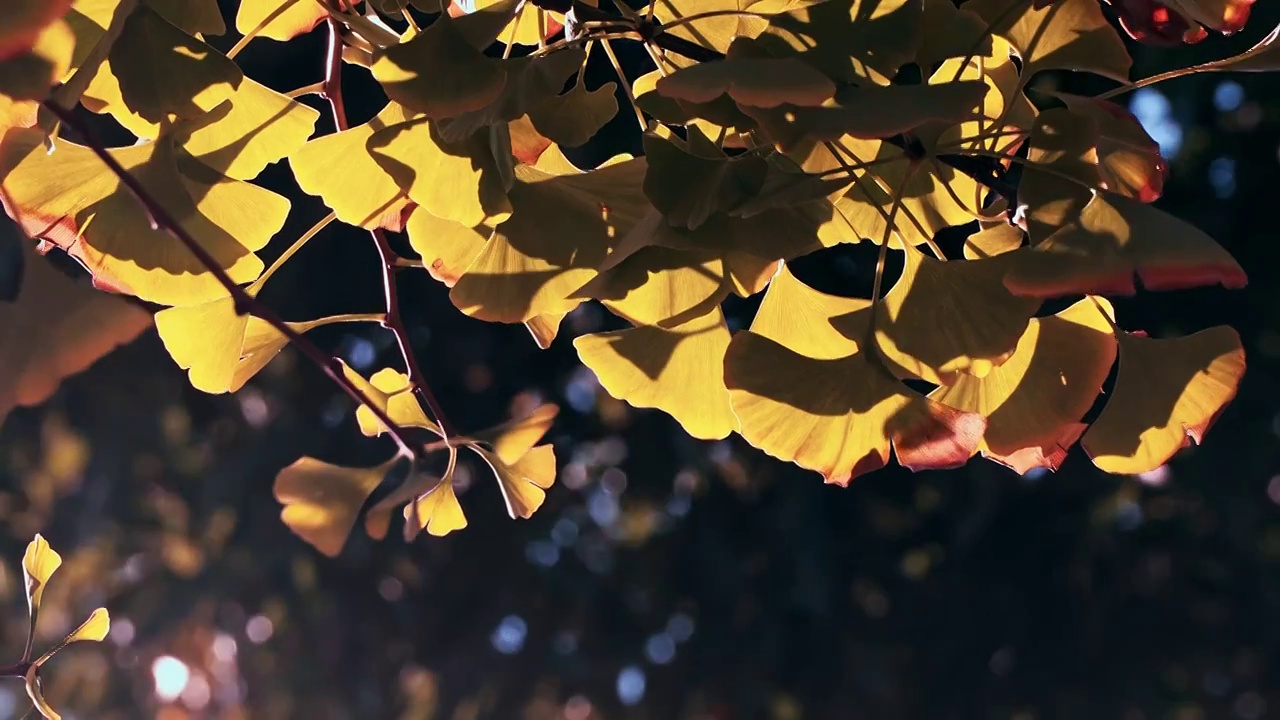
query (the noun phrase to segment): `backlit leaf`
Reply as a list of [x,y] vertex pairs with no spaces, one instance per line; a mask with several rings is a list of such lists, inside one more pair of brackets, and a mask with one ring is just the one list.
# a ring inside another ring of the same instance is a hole
[[[0,48],[0,108],[9,103],[43,100],[49,93],[50,88],[68,73],[75,41],[73,32],[66,23],[59,20],[43,28],[34,38],[29,50],[10,54],[7,58]],[[8,126],[5,122],[5,113],[0,112],[0,131]]]
[[308,32],[328,16],[324,6],[314,0],[241,0],[236,17],[236,29],[244,36],[258,28],[257,36],[282,41],[286,41],[304,33]]
[[[768,167],[763,159],[753,156],[731,159],[717,151],[717,156],[705,157],[689,152],[683,145],[647,132],[643,138],[647,168],[643,190],[655,207],[663,213],[671,224],[696,229],[714,214],[730,210],[760,190]],[[690,133],[701,133],[695,127]]]
[[501,61],[501,67],[506,74],[506,83],[492,100],[467,111],[453,113],[439,123],[438,130],[442,139],[448,142],[459,142],[487,126],[506,123],[532,112],[545,101],[561,91],[565,83],[582,64],[584,52],[575,48],[537,57],[528,56]]
[[492,231],[485,226],[471,227],[437,217],[422,207],[415,207],[405,224],[412,248],[422,257],[425,267],[432,276],[449,287],[453,287],[457,280],[481,251]]
[[487,57],[473,46],[457,28],[456,23],[445,16],[434,22],[417,36],[375,53],[372,71],[391,100],[413,111],[434,118],[450,117],[485,107],[499,97],[507,81],[507,73],[501,61]]
[[969,236],[966,240],[963,252],[965,260],[976,260],[993,257],[1010,252],[1017,249],[1023,245],[1025,238],[1023,231],[1016,226],[1004,221],[997,221]]
[[683,68],[657,80],[655,87],[659,93],[668,97],[695,103],[706,103],[726,94],[741,104],[769,108],[784,104],[804,106],[820,104],[835,95],[836,85],[832,80],[796,57],[761,57],[753,42],[745,38],[739,38],[730,46],[727,58],[718,62],[702,63]]
[[[854,477],[887,465],[892,447],[901,464],[913,470],[947,468],[963,464],[979,446],[986,420],[978,415],[954,410],[924,397],[895,380],[853,337],[865,337],[870,317],[869,301],[824,295],[805,286],[783,269],[773,280],[750,331],[736,333],[725,355],[725,378],[742,436],[752,445],[773,456],[822,473],[828,482],[845,485]],[[860,316],[863,332],[819,328],[821,322],[839,318],[846,327],[852,327]]]
[[643,248],[600,273],[575,294],[580,297],[601,300],[611,312],[637,325],[657,325],[670,328],[706,314],[721,303],[733,289],[722,253],[711,250],[690,251],[651,246]]
[[339,555],[357,519],[361,507],[390,470],[395,461],[371,468],[353,468],[334,465],[309,457],[304,457],[280,471],[275,480],[273,491],[276,500],[284,506],[281,515],[283,521],[293,532],[329,558]]
[[509,464],[516,463],[537,445],[553,424],[559,412],[558,406],[551,404],[543,404],[525,416],[475,434],[476,439],[488,444],[501,460]]
[[0,27],[0,60],[6,60],[31,50],[41,33],[49,26],[64,15],[71,4],[70,0],[14,0],[4,8],[5,22]]
[[545,499],[546,490],[553,485],[556,473],[556,462],[552,445],[541,445],[531,449],[516,462],[508,463],[493,452],[487,451],[475,446],[470,446],[491,468],[496,476],[510,516],[514,519],[526,519],[532,516],[541,506]]
[[528,116],[534,128],[545,137],[564,147],[576,147],[584,144],[593,137],[617,114],[616,83],[607,83],[594,90],[588,91],[580,75],[579,79],[568,92],[548,98],[529,109]]
[[1114,391],[1103,412],[1082,439],[1082,445],[1097,467],[1112,473],[1136,474],[1155,470],[1192,441],[1198,444],[1221,411],[1235,396],[1245,369],[1245,354],[1238,334],[1231,328],[1219,326],[1180,338],[1158,339],[1123,333],[1119,338],[1119,371]]
[[[393,422],[402,427],[423,428],[437,435],[441,435],[438,425],[427,416],[414,393],[406,375],[389,368],[378,371],[367,382],[350,368],[346,368],[346,375],[356,383],[369,399],[379,404]],[[372,437],[382,434],[386,429],[369,408],[362,405],[356,409],[356,418],[361,431],[366,436]]]
[[1118,104],[1109,101],[1057,92],[1055,96],[1064,101],[1073,112],[1091,119],[1097,125],[1098,135],[1096,147],[1098,166],[1104,189],[1145,202],[1152,202],[1160,197],[1169,168],[1160,153],[1160,146],[1150,136],[1133,114]]
[[442,479],[437,485],[418,496],[404,508],[404,515],[407,526],[413,528],[413,534],[424,530],[431,536],[442,537],[453,531],[464,529],[468,523],[456,495],[452,474]]
[[906,248],[902,275],[876,308],[875,334],[881,357],[895,374],[905,378],[917,378],[940,384],[949,384],[959,372],[982,377],[1001,364],[1013,351],[1040,302],[1012,295],[1002,283],[1017,253],[984,260],[965,260],[942,261],[926,256],[915,248]]
[[62,565],[62,558],[40,534],[36,534],[25,551],[23,562],[23,568],[29,611],[34,615],[39,609],[45,588],[51,576]]
[[1111,310],[1103,298],[1087,298],[1052,316],[1032,319],[1009,359],[982,378],[958,375],[953,384],[936,389],[929,397],[951,407],[988,417],[987,431],[978,449],[983,455],[1023,474],[1036,467],[1056,470],[1086,427],[1081,421],[1097,397],[1116,357],[1116,342],[1110,324],[1098,306]]
[[1271,72],[1280,71],[1280,26],[1276,27],[1264,38],[1244,53],[1220,60],[1193,66],[1196,72]]
[[948,58],[956,58],[968,55],[985,56],[990,54],[993,39],[987,32],[987,24],[980,16],[965,7],[957,8],[952,0],[924,0],[924,15],[921,22],[922,38],[916,61],[927,74],[934,64]]
[[853,83],[865,78],[882,85],[895,75],[900,67],[914,60],[922,42],[923,6],[920,0],[830,0],[800,7],[772,18],[770,25],[757,39],[777,56],[789,49],[795,51],[804,61],[838,82]]
[[1127,81],[1132,62],[1122,42],[1103,14],[1097,0],[1056,0],[1051,3],[1034,3],[1027,0],[971,0],[963,6],[992,24],[992,33],[1010,40],[1023,62],[1023,77],[1028,78],[1043,70],[1059,69],[1088,71],[1123,82]]

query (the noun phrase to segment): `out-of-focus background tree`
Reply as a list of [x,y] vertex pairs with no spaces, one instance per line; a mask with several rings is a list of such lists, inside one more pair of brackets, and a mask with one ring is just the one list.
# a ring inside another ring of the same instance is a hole
[[[283,526],[270,487],[277,470],[304,453],[341,463],[379,462],[387,448],[355,431],[352,404],[288,351],[234,397],[195,392],[151,332],[68,382],[44,407],[13,411],[0,429],[1,650],[18,656],[27,629],[19,558],[32,534],[43,532],[68,561],[46,594],[39,632],[54,640],[98,604],[110,607],[114,623],[107,643],[60,654],[46,694],[67,718],[305,718],[504,719],[1100,718],[1193,720],[1280,717],[1280,272],[1273,253],[1280,172],[1280,81],[1269,75],[1203,75],[1139,91],[1127,100],[1171,162],[1163,206],[1217,237],[1251,274],[1249,289],[1150,294],[1117,302],[1128,328],[1182,334],[1227,321],[1240,331],[1251,362],[1240,392],[1202,448],[1190,448],[1161,470],[1139,477],[1107,476],[1074,452],[1058,474],[1021,476],[980,460],[961,470],[918,474],[888,468],[840,489],[736,442],[694,442],[668,417],[613,401],[578,363],[567,337],[539,352],[524,329],[472,321],[451,308],[444,288],[424,276],[408,284],[402,303],[433,384],[458,426],[480,427],[506,418],[511,404],[543,399],[564,407],[552,434],[563,468],[544,508],[529,522],[505,519],[492,482],[458,483],[472,525],[446,538],[374,543],[357,533],[341,558],[325,560]],[[331,226],[263,295],[290,318],[374,309],[380,300],[373,248],[358,230]],[[282,92],[320,78],[323,36],[318,32],[290,44],[252,44],[240,57],[250,75]],[[1239,52],[1280,23],[1280,6],[1260,2],[1245,33],[1175,50],[1134,47],[1135,77]],[[327,328],[316,337],[359,370],[398,362],[383,333]],[[276,166],[265,183],[296,199],[284,237],[294,237],[324,214],[318,201],[299,195],[286,168]],[[593,162],[638,143],[625,111],[579,159]],[[357,123],[378,109],[375,85],[352,73],[347,102]],[[28,706],[20,683],[0,686],[0,717],[19,717]],[[606,314],[586,305],[566,321],[574,334],[603,328]],[[810,258],[814,274],[859,272],[859,257]],[[622,62],[639,69],[648,61],[637,51]]]

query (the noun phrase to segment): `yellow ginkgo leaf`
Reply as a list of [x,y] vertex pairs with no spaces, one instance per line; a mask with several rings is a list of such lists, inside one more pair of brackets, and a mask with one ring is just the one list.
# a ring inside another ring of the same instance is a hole
[[[763,184],[768,168],[764,160],[755,156],[731,159],[719,152],[716,156],[705,157],[688,150],[683,142],[646,132],[643,139],[648,168],[643,191],[657,209],[663,213],[670,224],[693,230],[705,223],[712,215],[729,211],[758,192]],[[696,126],[688,131],[702,136]]]
[[895,75],[901,66],[913,60],[922,42],[924,13],[921,0],[831,0],[817,3],[792,3],[793,9],[775,16],[758,40],[777,56],[793,52],[806,62],[838,82],[856,83],[867,79],[882,85]]
[[1005,363],[982,378],[960,374],[952,385],[937,388],[929,397],[948,406],[988,417],[988,426],[979,450],[983,455],[1023,474],[1036,467],[1056,470],[1086,427],[1081,420],[1094,402],[1116,357],[1116,342],[1110,323],[1099,308],[1112,312],[1105,299],[1089,297],[1052,316],[1032,319],[1014,352]]
[[517,461],[508,463],[496,454],[476,446],[470,446],[490,467],[496,476],[510,516],[514,519],[528,519],[544,504],[546,492],[554,483],[557,470],[553,445],[540,445],[532,448]]
[[417,118],[378,130],[368,138],[367,147],[375,161],[411,199],[435,217],[455,222],[467,227],[503,221],[510,215],[511,209],[493,152],[484,133],[476,133],[459,143],[446,143],[437,136],[435,122],[424,118]]
[[86,282],[75,282],[55,269],[35,252],[35,244],[21,237],[24,251],[23,277],[18,296],[13,303],[0,302],[0,423],[15,406],[33,406],[49,398],[63,379],[85,369],[119,345],[132,341],[150,325],[151,319],[147,312],[118,298],[95,290]]
[[414,208],[407,221],[405,229],[412,247],[422,258],[424,266],[433,277],[449,287],[453,287],[457,280],[481,251],[492,232],[491,228],[485,226],[469,227],[453,221],[439,218],[420,206]]
[[174,128],[178,143],[186,153],[225,175],[246,181],[256,176],[268,165],[291,155],[303,146],[314,131],[319,112],[245,77],[234,94],[207,114],[193,120],[180,123]]
[[1025,0],[971,0],[963,8],[979,15],[991,25],[991,32],[1010,41],[1023,61],[1023,76],[1028,78],[1040,71],[1055,69],[1088,71],[1123,82],[1127,81],[1132,61],[1121,39],[1094,0],[1056,0],[1052,2],[1029,2]]
[[[347,376],[357,383],[369,398],[379,404],[393,422],[403,427],[413,427],[426,429],[437,435],[441,434],[439,426],[427,416],[414,394],[406,375],[390,368],[386,368],[377,372],[367,381],[344,365]],[[363,434],[371,438],[381,434],[387,430],[369,408],[362,405],[356,409],[357,422]]]
[[[43,133],[36,129],[9,132],[0,148],[0,196],[7,210],[31,236],[48,239],[78,259],[94,276],[95,284],[161,304],[175,305],[205,302],[226,294],[223,285],[174,236],[153,228],[145,211],[104,163],[89,149],[62,139],[52,155],[43,148]],[[290,205],[285,198],[251,184],[227,178],[192,160],[180,168],[180,158],[167,138],[115,150],[109,152],[206,249],[235,282],[252,282],[262,271],[262,261],[254,254],[282,227]]]
[[1246,368],[1245,355],[1238,333],[1229,327],[1219,326],[1180,338],[1155,339],[1133,334],[1119,335],[1119,370],[1113,396],[1080,442],[1096,466],[1110,473],[1137,474],[1157,469],[1193,441],[1198,444],[1221,411],[1234,398]]
[[[857,476],[885,466],[893,449],[901,464],[913,470],[947,468],[963,464],[978,446],[986,423],[981,416],[954,410],[921,396],[892,377],[859,343],[872,319],[869,301],[831,296],[809,289],[784,268],[775,276],[750,331],[736,333],[726,351],[724,377],[742,436],[752,445],[774,456],[822,473],[829,483],[844,485]],[[863,332],[837,331],[830,323],[838,318],[845,327],[861,322]]]
[[5,21],[0,30],[0,60],[6,60],[31,50],[40,34],[48,27],[64,15],[71,4],[70,0],[16,0],[5,7]]
[[110,619],[109,612],[104,608],[98,608],[75,630],[67,636],[59,643],[33,662],[33,666],[38,668],[71,643],[84,641],[95,642],[100,642],[106,638],[110,630]]
[[548,349],[556,338],[565,313],[550,313],[537,316],[524,322],[524,324],[540,349]]
[[[793,4],[790,0],[695,0],[655,0],[653,4],[655,18],[665,26],[691,15],[705,15],[701,20],[663,29],[668,33],[722,53],[726,52],[735,38],[741,37],[753,38],[765,30],[769,23],[767,13],[785,9],[784,5]],[[692,61],[672,53],[669,61],[681,66],[687,65]]]
[[582,75],[569,91],[546,99],[529,109],[527,117],[535,129],[545,137],[563,147],[575,147],[585,144],[601,130],[617,113],[616,83],[609,82],[594,90],[587,90]]
[[397,460],[372,468],[355,468],[332,465],[310,457],[304,457],[280,471],[274,482],[274,496],[283,506],[281,518],[295,534],[327,556],[336,557],[341,551],[356,521],[362,506]]
[[[406,525],[406,538],[411,540],[417,533],[424,530],[431,536],[442,537],[453,531],[464,529],[467,525],[467,521],[457,497],[452,476],[442,480],[434,487],[421,494],[403,509]],[[413,528],[412,534],[408,529]]]
[[192,35],[207,35],[218,36],[226,33],[226,28],[219,5],[218,0],[143,0],[145,4],[165,19],[186,33]]
[[364,228],[382,227],[397,230],[402,226],[401,214],[409,203],[407,192],[375,159],[367,147],[370,139],[377,131],[408,120],[412,115],[398,104],[390,103],[370,122],[349,129],[310,140],[288,158],[299,187],[306,193],[320,197],[342,222]]
[[722,253],[711,251],[685,251],[650,245],[631,254],[616,265],[603,271],[578,291],[578,296],[601,300],[610,311],[636,325],[657,325],[670,328],[706,314],[721,303],[734,288]]
[[62,557],[51,548],[42,535],[37,534],[29,544],[25,552],[23,562],[23,570],[30,613],[34,614],[38,611],[45,588],[51,576],[62,564]]
[[487,126],[504,124],[532,112],[545,100],[560,92],[568,78],[581,67],[585,52],[574,47],[542,56],[528,56],[501,61],[501,67],[506,74],[505,85],[495,98],[479,107],[441,118],[439,126],[441,140],[452,143],[461,142]]
[[248,35],[256,31],[255,36],[281,41],[286,41],[310,31],[328,15],[324,6],[314,0],[241,0],[235,20],[237,31],[244,35]]
[[553,424],[559,412],[558,406],[551,404],[545,404],[536,408],[526,416],[494,427],[476,434],[475,438],[488,444],[497,456],[508,464],[515,463],[534,447],[543,437]]
[[212,110],[229,97],[245,78],[237,65],[209,45],[187,34],[144,4],[135,8],[112,46],[107,60],[98,70],[83,97],[84,106],[97,113],[109,113],[137,136],[156,138],[159,124],[175,116],[184,119],[194,118]]
[[1008,291],[1003,282],[1014,258],[1008,254],[985,260],[936,260],[913,248],[906,248],[903,273],[876,308],[875,334],[881,358],[898,377],[922,379],[937,384],[949,384],[957,373],[969,373],[981,377],[1003,362],[1014,349],[1040,304],[1038,300],[1016,297]]
[[[39,101],[45,98],[54,84],[62,80],[69,70],[75,43],[74,33],[65,21],[57,20],[38,31],[29,49],[6,57],[0,48],[0,109],[6,103],[19,103],[23,101]],[[0,114],[0,130],[4,130],[3,114]],[[56,6],[57,2],[47,3]]]
[[641,158],[599,168],[591,172],[554,175],[523,165],[516,169],[516,182],[509,192],[513,215],[497,227],[496,232],[452,289],[451,299],[462,312],[489,321],[520,323],[541,315],[568,312],[582,302],[573,293],[594,276],[612,247],[649,208],[639,191],[646,165]]
[[675,418],[691,436],[701,439],[722,439],[738,427],[724,385],[724,353],[731,337],[719,306],[710,312],[668,329],[652,326],[581,336],[574,341],[580,360],[597,375],[602,386],[610,395],[636,407],[658,408]]
[[1011,252],[1021,247],[1025,240],[1025,234],[1020,228],[1005,221],[996,221],[990,224],[985,223],[981,230],[969,236],[965,242],[963,252],[965,260],[978,260],[993,257]]
[[731,44],[723,61],[690,65],[657,80],[655,87],[661,95],[692,103],[709,103],[726,94],[739,104],[763,108],[773,108],[781,105],[816,106],[831,98],[836,93],[836,84],[826,75],[793,55],[772,56],[749,38],[736,38]]
[[500,60],[487,57],[473,46],[457,26],[459,22],[449,19],[447,15],[434,22],[418,35],[375,53],[372,71],[390,99],[415,112],[434,118],[450,117],[482,108],[497,99],[507,82],[507,72]]

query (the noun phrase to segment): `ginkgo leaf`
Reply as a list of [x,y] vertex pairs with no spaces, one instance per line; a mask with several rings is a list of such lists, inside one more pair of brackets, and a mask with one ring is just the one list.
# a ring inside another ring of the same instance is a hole
[[159,125],[173,116],[186,119],[195,118],[213,109],[229,97],[245,78],[238,66],[212,47],[182,31],[147,6],[139,5],[128,18],[119,36],[112,45],[107,62],[100,67],[83,98],[86,106],[95,112],[107,112],[140,137],[156,137]]
[[29,698],[32,702],[36,711],[46,720],[61,720],[61,716],[48,704],[43,695],[43,686],[38,674],[39,666],[32,664],[27,672],[25,685]]
[[66,13],[71,4],[71,0],[16,0],[5,7],[5,21],[0,30],[0,60],[6,60],[29,51],[43,31]]
[[469,227],[453,221],[439,218],[420,206],[414,209],[407,220],[405,228],[414,251],[419,254],[425,267],[432,276],[449,287],[453,287],[457,280],[482,250],[492,230],[485,226]]
[[741,104],[769,108],[784,104],[801,106],[818,105],[835,95],[836,85],[830,78],[796,57],[771,57],[756,48],[754,41],[747,38],[737,38],[730,47],[726,59],[718,62],[701,63],[683,68],[656,81],[656,91],[668,97],[695,103],[708,103],[725,94]]
[[314,131],[319,115],[317,111],[272,90],[246,77],[234,94],[207,114],[195,120],[179,123],[174,129],[179,144],[185,152],[229,177],[246,181],[255,177],[268,165],[291,155],[302,147]]
[[[407,375],[389,368],[378,371],[368,381],[344,365],[346,375],[399,426],[422,428],[441,436],[439,426],[428,417],[415,396]],[[362,434],[374,438],[387,430],[369,408],[362,405],[356,409],[356,419]]]
[[1207,38],[1207,31],[1202,27],[1158,0],[1106,0],[1115,10],[1122,28],[1128,36],[1144,44],[1171,47],[1197,43]]
[[574,341],[580,360],[597,375],[602,387],[611,395],[635,407],[658,408],[675,418],[691,436],[701,439],[722,439],[738,427],[724,385],[724,352],[730,341],[730,334],[719,307],[710,312],[669,329],[652,326],[581,336]]
[[[768,14],[786,10],[792,5],[804,4],[793,0],[654,0],[654,16],[663,26],[663,31],[710,49],[725,53],[735,39],[740,37],[755,38],[768,27]],[[670,24],[690,15],[706,15],[697,21],[675,26]],[[691,61],[673,53],[669,60],[677,66],[689,65]]]
[[503,60],[501,66],[506,74],[505,84],[494,98],[483,105],[461,112],[453,113],[440,121],[438,128],[441,138],[448,142],[459,142],[487,126],[503,124],[532,112],[543,102],[560,92],[568,78],[581,67],[585,52],[578,49],[569,49],[543,56],[528,56]]
[[[892,447],[901,464],[913,470],[949,468],[964,464],[981,441],[986,420],[979,415],[954,410],[924,397],[897,381],[854,338],[863,338],[871,316],[869,301],[821,294],[802,284],[784,268],[773,280],[750,331],[736,333],[725,354],[725,380],[742,436],[752,445],[773,456],[822,473],[828,482],[845,486],[852,478],[887,465]],[[864,330],[855,333],[820,327],[838,317],[847,327],[860,317]]]
[[284,506],[281,515],[283,521],[293,532],[329,558],[339,555],[355,524],[362,506],[394,465],[396,460],[371,468],[356,468],[333,465],[310,457],[304,457],[280,471],[275,480],[273,490],[276,500]]
[[1029,78],[1040,71],[1056,69],[1088,71],[1123,82],[1127,81],[1132,61],[1121,40],[1109,23],[1095,0],[1056,0],[1051,3],[1033,3],[1026,0],[971,0],[963,6],[991,24],[991,33],[1008,39],[1017,50],[1023,62],[1023,78]]
[[544,350],[549,348],[557,336],[561,323],[565,317],[565,313],[549,313],[532,318],[523,322],[539,348]]
[[62,565],[62,558],[40,534],[36,534],[25,551],[23,562],[23,568],[29,611],[34,616],[40,606],[44,590],[51,576]]
[[979,450],[985,456],[1024,474],[1035,467],[1056,470],[1086,427],[1081,420],[1094,402],[1114,362],[1117,345],[1109,322],[1100,307],[1112,313],[1105,299],[1089,297],[1052,316],[1032,319],[1009,360],[981,378],[960,374],[953,384],[936,389],[929,397],[948,406],[988,417],[987,429]]
[[543,445],[532,448],[516,462],[508,463],[496,454],[474,446],[469,446],[490,466],[496,476],[510,516],[514,519],[528,519],[540,508],[545,499],[546,490],[555,482],[556,464],[553,446]]
[[227,32],[218,0],[142,0],[145,4],[166,20],[190,35],[207,35],[218,36]]
[[475,434],[476,439],[489,445],[492,450],[500,459],[509,464],[516,463],[537,445],[551,427],[559,413],[559,406],[552,404],[545,404],[536,408],[525,416]]
[[1180,13],[1191,21],[1225,34],[1233,34],[1243,29],[1247,22],[1255,0],[1162,0],[1162,3]]
[[1133,114],[1118,104],[1109,101],[1064,93],[1055,93],[1073,113],[1090,118],[1096,124],[1098,135],[1096,142],[1097,169],[1101,176],[1103,188],[1147,203],[1153,202],[1160,197],[1169,169],[1160,152],[1160,147]]
[[255,36],[269,38],[280,41],[286,41],[310,31],[328,15],[324,6],[314,0],[241,0],[236,17],[236,28],[243,36],[257,31]]
[[[66,22],[58,20],[46,26],[35,35],[28,50],[6,56],[0,46],[0,103],[43,100],[49,93],[51,87],[62,79],[69,71],[75,42],[74,34]],[[0,114],[0,128],[6,127]],[[58,6],[58,2],[49,2],[49,6]]]
[[617,113],[616,83],[609,82],[594,90],[587,90],[581,74],[578,81],[568,92],[545,99],[528,110],[528,117],[535,129],[550,140],[564,147],[576,147],[584,144],[597,134]]
[[133,340],[151,324],[148,313],[116,297],[94,290],[87,283],[76,283],[34,253],[34,243],[19,238],[23,245],[23,276],[17,298],[12,303],[0,302],[0,424],[14,406],[33,406],[51,396],[63,379],[82,371],[118,346]]
[[657,246],[643,248],[602,272],[577,291],[576,296],[601,300],[610,311],[636,325],[654,325],[671,328],[706,314],[721,303],[733,289],[727,266],[722,253],[711,250],[678,250]]
[[1054,108],[1041,113],[1036,119],[1030,137],[1027,158],[1019,184],[1018,201],[1020,205],[1016,219],[1019,225],[1027,231],[1031,246],[1038,246],[1051,235],[1078,219],[1082,211],[1092,200],[1095,189],[1100,189],[1104,185],[1098,158],[1099,126],[1090,116],[1078,114],[1064,108]]
[[[457,497],[452,476],[443,479],[434,487],[424,492],[403,508],[406,525],[406,539],[411,540],[419,532],[424,530],[431,536],[442,537],[454,531],[464,529],[467,525],[467,521]],[[413,528],[412,534],[408,528]]]
[[457,22],[445,15],[414,37],[375,53],[371,70],[390,99],[415,112],[434,118],[452,117],[468,111],[478,110],[498,99],[507,81],[507,72],[501,61],[487,57],[473,46],[457,27]]
[[[447,0],[437,0],[447,6],[449,13],[456,17],[488,13],[493,14],[495,27],[493,31],[494,38],[504,43],[511,42],[522,45],[536,45],[563,29],[563,14],[549,12],[532,3],[519,3],[512,0],[466,0],[462,2],[451,2]],[[594,0],[586,4],[595,6]]]
[[1014,251],[1023,245],[1025,238],[1024,232],[1018,227],[1007,222],[997,221],[985,227],[967,238],[963,249],[964,259],[969,260],[976,260],[993,257]]
[[635,79],[632,85],[632,91],[636,99],[636,105],[645,113],[665,123],[676,125],[697,126],[706,136],[713,137],[751,130],[756,126],[754,120],[742,112],[737,103],[727,95],[722,95],[707,103],[696,103],[665,96],[657,91],[656,84],[663,76],[659,71],[653,71]]
[[1030,134],[1038,112],[1022,91],[1022,78],[1015,60],[1016,53],[1008,41],[997,37],[988,37],[986,43],[991,47],[987,53],[968,56],[968,62],[962,65],[964,58],[946,59],[929,78],[929,85],[944,86],[959,81],[981,82],[988,87],[987,91],[974,106],[970,119],[946,127],[938,136],[933,149],[935,153],[960,152],[977,149],[1013,156]]
[[974,115],[974,108],[979,106],[988,89],[985,83],[974,81],[962,81],[943,84],[851,87],[840,91],[834,103],[816,107],[801,107],[785,104],[772,108],[758,108],[742,102],[742,109],[758,123],[765,138],[784,152],[791,152],[807,140],[832,141],[847,136],[858,138],[884,138],[904,133],[932,121],[960,122]]
[[990,54],[993,39],[987,32],[987,24],[979,15],[964,7],[959,8],[950,0],[924,0],[924,14],[921,21],[922,37],[915,61],[926,73],[937,63],[949,58],[963,57],[968,55],[985,56]]
[[1231,255],[1202,231],[1172,215],[1127,197],[1098,192],[1077,218],[1032,249],[1019,254],[1004,282],[1013,294],[1044,298],[1078,293],[1095,294],[1134,294],[1136,276],[1148,290],[1168,290],[1217,284],[1236,289],[1247,284],[1247,276]]
[[476,133],[458,143],[445,142],[437,135],[435,122],[424,118],[416,118],[375,131],[368,139],[366,145],[374,160],[410,198],[436,217],[471,227],[487,221],[498,222],[509,216],[511,209],[493,152],[484,133]]
[[[683,144],[647,132],[642,139],[648,164],[644,185],[645,194],[657,209],[663,213],[671,224],[696,229],[716,213],[728,211],[757,193],[764,181],[768,168],[764,160],[755,156],[730,159],[719,153],[714,157],[704,157],[686,150]],[[701,134],[698,129],[693,128],[688,132]]]
[[1004,278],[1016,260],[1017,252],[983,260],[936,260],[908,246],[902,275],[876,308],[875,335],[880,355],[891,371],[903,378],[916,378],[939,384],[949,384],[959,372],[982,377],[1001,364],[1011,354],[1041,302],[1015,296],[1004,286]]
[[1136,474],[1156,470],[1190,442],[1201,443],[1206,432],[1223,409],[1234,398],[1245,370],[1245,354],[1237,332],[1221,325],[1180,338],[1155,339],[1133,334],[1119,335],[1119,371],[1111,398],[1080,443],[1097,467],[1111,473]]
[[923,7],[921,0],[830,0],[806,5],[773,17],[768,27],[757,39],[764,46],[780,56],[788,49],[798,53],[799,57],[831,78],[842,83],[856,83],[865,78],[882,85],[895,75],[900,67],[914,59],[922,43]]
[[375,117],[368,122],[349,129],[310,140],[288,158],[298,186],[308,194],[319,196],[342,222],[366,228],[382,227],[397,230],[402,226],[401,213],[409,203],[407,192],[375,159],[367,145],[376,132],[410,119],[413,115],[396,103],[390,103]]
[[611,248],[649,208],[640,189],[647,164],[641,158],[602,167],[591,172],[554,175],[526,166],[516,168],[516,182],[508,194],[514,211],[509,219],[499,225],[478,256],[453,287],[450,298],[461,311],[474,317],[495,322],[523,322],[539,315],[568,312],[582,302],[572,294],[594,276]]
[[83,623],[68,635],[64,639],[33,662],[33,666],[38,668],[71,643],[84,641],[91,642],[102,642],[110,632],[110,619],[109,612],[104,608],[96,608]]

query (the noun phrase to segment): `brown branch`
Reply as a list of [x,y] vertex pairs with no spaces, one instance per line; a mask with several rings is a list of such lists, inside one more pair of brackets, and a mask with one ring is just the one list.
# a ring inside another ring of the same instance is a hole
[[51,101],[42,104],[66,127],[76,132],[88,148],[102,160],[132,194],[148,215],[153,228],[165,230],[179,241],[218,281],[232,297],[237,315],[250,314],[263,320],[283,335],[304,355],[355,401],[368,407],[376,418],[384,425],[403,453],[412,458],[417,458],[418,454],[407,439],[404,429],[394,422],[383,408],[374,402],[346,376],[340,363],[287,324],[276,312],[248,293],[233,280],[210,253],[200,244],[138,180],[125,169],[93,135],[85,124],[71,111]]
[[[431,389],[414,353],[399,307],[396,275],[398,268],[403,267],[402,260],[393,250],[384,230],[380,227],[369,230],[380,258],[385,304],[385,317],[382,323],[394,336],[403,358],[410,386],[418,397],[427,407],[446,439],[454,434],[441,406]],[[331,17],[328,21],[328,40],[325,77],[321,94],[328,101],[337,132],[347,130],[349,125],[345,109],[341,77],[343,47],[340,24]]]

